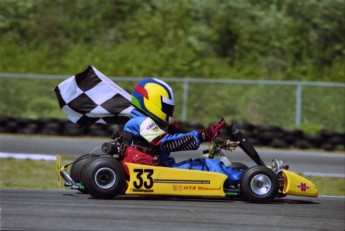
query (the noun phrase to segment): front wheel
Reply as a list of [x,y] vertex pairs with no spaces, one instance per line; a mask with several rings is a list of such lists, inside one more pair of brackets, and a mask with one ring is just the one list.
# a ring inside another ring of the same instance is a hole
[[240,181],[240,185],[241,191],[244,195],[247,198],[251,201],[257,203],[266,203],[272,201],[277,195],[279,187],[279,183],[277,175],[270,169],[265,166],[255,166],[248,169],[243,175]]
[[121,164],[117,160],[110,158],[98,158],[90,161],[85,168],[83,172],[82,178],[82,182],[85,188],[90,195],[98,199],[110,199],[122,193],[125,185],[125,172]]

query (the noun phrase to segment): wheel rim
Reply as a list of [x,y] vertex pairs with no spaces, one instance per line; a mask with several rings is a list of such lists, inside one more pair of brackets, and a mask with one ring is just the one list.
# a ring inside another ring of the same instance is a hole
[[101,168],[96,172],[96,173],[94,177],[95,182],[97,185],[99,187],[103,189],[108,189],[112,187],[115,184],[116,180],[116,176],[115,172],[112,169],[105,167]]
[[250,185],[253,192],[258,195],[262,195],[261,196],[266,194],[271,190],[272,186],[272,185],[271,181],[269,177],[263,174],[260,174],[256,175],[252,178],[251,183]]

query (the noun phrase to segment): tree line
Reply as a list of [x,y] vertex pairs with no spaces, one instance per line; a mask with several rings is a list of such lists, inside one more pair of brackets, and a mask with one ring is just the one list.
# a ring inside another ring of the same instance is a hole
[[53,1],[41,0],[1,0],[0,5],[0,53],[1,57],[0,72],[11,72],[61,74],[73,74],[83,70],[87,64],[92,64],[108,76],[196,77],[215,78],[262,79],[285,80],[325,81],[345,82],[345,65],[345,1],[341,0],[324,1],[312,0],[178,0],[88,0],[57,0]]

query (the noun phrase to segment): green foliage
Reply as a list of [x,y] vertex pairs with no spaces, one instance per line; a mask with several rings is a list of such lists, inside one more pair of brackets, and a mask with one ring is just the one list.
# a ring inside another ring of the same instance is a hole
[[341,0],[325,1],[307,0],[303,1],[293,0],[282,1],[276,0],[265,1],[241,0],[230,1],[224,0],[180,0],[176,1],[164,0],[131,1],[113,0],[70,1],[66,0],[51,1],[41,0],[1,0],[0,5],[0,32],[2,36],[0,43],[0,54],[3,58],[0,67],[0,72],[23,72],[64,74],[74,72],[78,67],[91,63],[114,76],[203,77],[213,78],[226,77],[268,79],[333,81],[344,82],[345,46],[343,39],[345,35],[345,20],[344,16],[345,2]]
[[[264,1],[250,0],[175,0],[106,0],[75,1],[61,0],[52,1],[42,0],[1,0],[0,5],[0,72],[31,73],[41,73],[65,75],[73,75],[83,70],[88,64],[92,64],[108,76],[229,78],[240,79],[323,81],[345,82],[345,19],[344,15],[345,1],[341,0],[324,1],[308,0],[268,0]],[[209,84],[191,84],[189,96],[187,120],[194,120],[206,124],[211,120],[218,120],[220,116],[236,119],[246,120],[256,124],[267,123],[292,128],[295,123],[295,87],[286,87]],[[53,89],[59,81],[41,81],[0,79],[1,114],[35,118],[44,116],[65,117],[57,107]],[[344,131],[344,90],[303,88],[302,127],[313,130],[327,128]],[[181,115],[182,94],[183,85],[177,83],[174,87],[177,98],[176,116]],[[133,84],[125,82],[120,84],[131,91]],[[276,99],[277,95],[284,99],[284,103]]]
[[[243,120],[255,124],[268,124],[290,129],[296,128],[295,122],[296,114],[296,86],[231,84],[217,83],[191,83],[189,87],[188,112],[187,118],[190,120],[194,119],[206,125],[212,121],[216,121],[223,117],[230,120]],[[302,92],[302,98],[301,127],[308,133],[314,133],[323,129],[331,129],[335,131],[344,132],[345,126],[345,105],[344,107],[345,92],[345,88],[319,87],[308,87],[304,86]]]

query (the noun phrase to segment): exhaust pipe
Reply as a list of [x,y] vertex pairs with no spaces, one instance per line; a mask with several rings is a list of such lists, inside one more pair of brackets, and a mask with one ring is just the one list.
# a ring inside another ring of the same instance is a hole
[[71,177],[67,172],[65,169],[61,169],[60,172],[60,174],[64,180],[65,181],[64,186],[69,187],[71,187],[73,189],[77,189],[79,188]]

